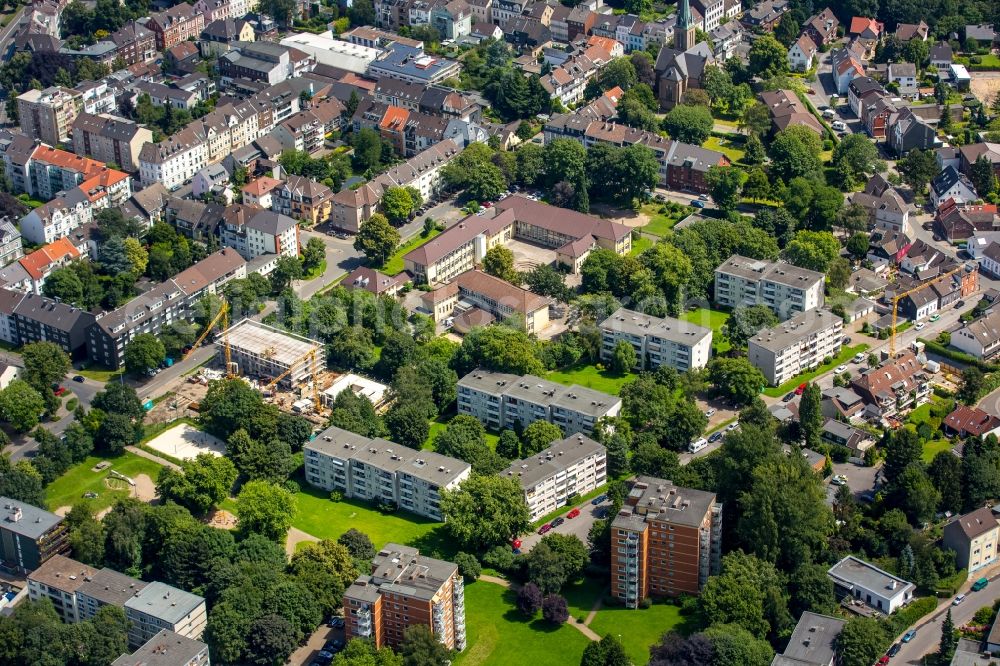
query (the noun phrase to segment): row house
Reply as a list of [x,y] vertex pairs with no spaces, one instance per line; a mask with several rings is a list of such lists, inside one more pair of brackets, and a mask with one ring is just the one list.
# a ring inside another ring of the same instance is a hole
[[79,115],[73,125],[72,131],[74,148],[77,152],[103,162],[116,164],[126,172],[135,172],[139,170],[138,158],[143,144],[152,141],[152,132],[132,121],[106,114],[98,115],[84,113]]
[[737,20],[731,20],[730,21],[718,27],[709,34],[712,44],[713,53],[722,61],[726,61],[737,55],[737,49],[743,42],[746,30]]
[[866,106],[871,103],[877,98],[884,97],[886,93],[881,84],[870,77],[864,76],[852,79],[848,86],[848,101],[850,108],[858,118],[862,118]]
[[120,57],[128,65],[151,61],[155,59],[157,52],[155,32],[133,20],[127,23],[121,28],[110,35],[108,39],[116,45],[117,49],[116,57]]
[[353,119],[354,130],[358,131],[362,128],[374,129],[387,141],[391,144],[397,153],[405,157],[412,157],[444,139],[450,122],[447,117],[433,116],[399,107],[386,105],[373,101],[360,106]]
[[203,57],[217,56],[230,50],[232,43],[241,42],[247,43],[255,41],[255,34],[252,26],[245,21],[228,18],[214,20],[207,24],[200,36],[199,49]]
[[242,79],[265,83],[273,86],[290,78],[297,78],[310,71],[315,67],[316,62],[314,57],[298,49],[268,42],[233,42],[231,46],[232,50],[221,56],[217,63],[220,74],[224,80]]
[[511,20],[524,14],[529,5],[528,0],[493,0],[491,12],[492,22],[502,28],[506,28],[507,23]]
[[792,44],[788,51],[787,57],[789,68],[794,71],[805,72],[812,68],[816,56],[818,52],[816,44],[808,34],[804,33]]
[[909,215],[911,208],[895,188],[890,185],[880,174],[876,174],[867,183],[864,191],[848,195],[848,203],[859,205],[869,211],[870,223],[874,229],[889,230],[905,233],[909,232]]
[[852,380],[851,387],[862,399],[866,405],[864,417],[876,421],[893,416],[904,410],[914,408],[927,401],[931,393],[930,379],[916,355],[907,349],[894,359],[887,359],[878,366],[863,371]]
[[954,166],[948,166],[930,182],[930,200],[935,209],[941,206],[950,199],[957,204],[965,204],[973,202],[979,198],[974,186],[970,179],[964,173],[960,173]]
[[18,262],[29,278],[29,282],[23,286],[36,295],[42,295],[42,289],[46,280],[52,272],[67,265],[81,256],[80,252],[69,239],[63,237],[47,244],[23,257]]
[[272,196],[272,209],[277,213],[306,223],[313,226],[326,221],[330,216],[332,205],[333,193],[328,187],[311,179],[300,176],[288,176],[282,184],[274,189]]
[[219,230],[221,243],[225,246],[235,248],[245,260],[250,261],[264,255],[283,256],[297,258],[300,252],[299,232],[298,223],[290,217],[268,210],[261,210],[245,204],[237,204],[226,208]]
[[94,212],[92,202],[77,188],[30,211],[21,221],[21,228],[24,238],[34,244],[49,243],[66,236],[76,228],[89,223],[93,220]]
[[[959,242],[970,238],[980,232],[988,232],[997,231],[1000,226],[1000,215],[998,215],[998,207],[994,204],[964,205],[952,199],[947,199],[936,211],[934,221],[934,228],[936,232],[949,242]],[[975,259],[979,249],[970,242],[968,251]]]
[[54,343],[74,359],[85,357],[86,333],[95,321],[95,316],[86,310],[31,293],[22,296],[13,306],[10,315],[14,328],[18,346],[45,341]]
[[782,131],[792,126],[804,126],[816,133],[820,137],[824,137],[825,129],[797,95],[795,91],[789,90],[776,90],[778,91],[764,92],[760,93],[759,98],[764,105],[768,108],[772,123],[771,129],[775,133]]
[[191,38],[197,39],[205,25],[205,17],[192,6],[184,2],[165,11],[151,14],[149,21],[146,23],[146,27],[154,33],[157,50],[163,51]]
[[127,89],[137,96],[148,95],[154,106],[170,106],[175,109],[191,111],[197,105],[200,100],[197,92],[182,89],[175,86],[143,80],[134,80],[127,85]]
[[257,10],[260,0],[197,0],[193,5],[195,11],[203,14],[206,24],[216,20],[235,19],[242,19],[248,14]]
[[16,170],[24,169],[15,183],[23,183],[24,191],[35,198],[48,200],[56,196],[59,191],[70,191],[107,168],[104,163],[45,145],[30,144],[27,159],[22,162],[19,155],[11,155],[12,163],[16,160]]
[[433,115],[459,119],[468,122],[478,122],[481,117],[481,107],[471,96],[440,86],[424,86],[414,83],[390,79],[380,79],[376,83],[373,95],[374,101],[384,104],[399,107],[429,115]]
[[325,139],[325,127],[318,117],[307,109],[298,113],[276,126],[271,133],[282,145],[283,149],[290,150],[304,151],[311,154],[319,150],[323,147]]
[[992,165],[995,173],[1000,177],[1000,143],[982,142],[962,146],[958,148],[959,156],[959,161],[958,168],[962,174],[970,175],[973,166],[979,159],[984,159]]

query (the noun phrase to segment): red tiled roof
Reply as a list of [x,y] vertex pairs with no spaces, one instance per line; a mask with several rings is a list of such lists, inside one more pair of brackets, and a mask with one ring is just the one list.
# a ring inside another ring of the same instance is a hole
[[282,181],[268,176],[262,176],[242,187],[242,191],[255,197],[259,197],[273,190],[277,187],[282,184]]
[[45,276],[50,265],[68,258],[78,258],[81,254],[68,238],[63,237],[23,257],[20,262],[23,267],[33,279],[38,280]]

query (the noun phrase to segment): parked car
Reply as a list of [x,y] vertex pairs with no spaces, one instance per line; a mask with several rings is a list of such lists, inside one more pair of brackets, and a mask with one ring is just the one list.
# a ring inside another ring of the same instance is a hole
[[839,486],[847,484],[847,479],[846,475],[839,474],[841,475],[834,475],[831,479],[831,484]]
[[790,392],[783,397],[783,402],[787,403],[792,401],[796,397],[797,393],[793,391],[794,392]]
[[598,505],[607,500],[607,495],[605,494],[601,494],[593,499],[591,502],[592,505]]
[[894,643],[887,652],[888,656],[893,657],[897,655],[901,649],[901,643]]
[[877,662],[878,666],[884,666],[888,664],[889,664],[890,658],[888,655],[882,655],[884,656],[880,657],[879,661]]
[[694,200],[693,202],[692,200],[691,206],[696,207],[694,208],[704,209],[706,204],[702,201],[698,200]]
[[580,515],[580,511],[578,508],[574,508],[567,514],[567,518],[570,519],[576,518]]
[[334,628],[342,628],[344,625],[344,619],[340,617],[331,617],[327,623],[329,627]]
[[706,194],[701,194],[698,196],[698,200],[706,202],[710,200],[710,197]]
[[545,524],[539,528],[537,533],[540,535],[544,535],[552,529],[552,525],[550,524]]
[[711,418],[717,411],[717,410],[713,408],[709,408],[705,413],[706,417]]
[[847,125],[842,121],[838,121],[831,122],[831,127],[836,131],[847,131]]
[[936,322],[941,319],[941,315],[936,313],[929,317],[929,321],[932,322]]
[[835,373],[839,375],[847,371],[847,366],[842,364],[842,365],[837,366],[835,369]]
[[559,517],[552,521],[551,526],[553,528],[555,528],[561,525],[565,522],[565,518],[561,517]]
[[332,653],[338,652],[343,649],[344,645],[344,641],[338,638],[333,639],[328,641],[324,644],[323,650]]
[[853,362],[859,364],[864,362],[866,358],[866,355],[862,352],[858,352],[853,358]]
[[925,322],[919,322],[915,324],[914,329],[918,331],[923,329],[926,326]]
[[706,448],[709,442],[704,438],[699,438],[689,444],[688,451],[690,453],[696,453]]
[[724,435],[722,431],[718,431],[711,434],[708,438],[708,443],[713,443],[722,439]]
[[964,300],[960,300],[956,302],[955,307],[963,307],[965,304]]
[[979,591],[983,589],[989,585],[989,581],[986,577],[982,577],[975,582],[971,587],[972,592]]
[[807,382],[804,382],[797,387],[794,392],[797,395],[801,395],[804,391],[808,384]]
[[66,391],[65,387],[60,386],[56,386],[53,390],[54,395],[56,396],[60,396],[65,395]]
[[965,594],[958,594],[954,599],[952,603],[952,605],[956,606],[959,605],[965,600],[966,596]]
[[739,423],[737,420],[736,422],[730,423],[726,428],[727,431],[732,431],[738,428],[739,427]]
[[917,629],[911,629],[905,633],[901,639],[903,643],[907,643],[911,641],[915,637],[917,633]]

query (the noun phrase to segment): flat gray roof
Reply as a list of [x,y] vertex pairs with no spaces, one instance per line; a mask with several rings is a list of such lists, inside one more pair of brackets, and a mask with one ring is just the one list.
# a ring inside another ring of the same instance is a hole
[[165,629],[159,632],[131,655],[123,655],[114,661],[110,666],[182,666],[191,662],[207,650],[207,645],[200,641],[189,638]]
[[33,540],[37,539],[62,522],[63,518],[38,507],[6,497],[0,495],[0,505],[4,511],[0,522],[0,528],[4,529]]
[[[843,583],[845,587],[857,587],[879,593],[888,598],[892,598],[902,594],[908,589],[913,589],[914,585],[871,564],[853,556],[847,556],[828,570],[828,574],[837,582]],[[891,588],[895,584],[895,589]]]
[[389,542],[378,553],[373,561],[372,574],[368,576],[360,576],[345,593],[345,597],[373,601],[379,591],[385,591],[425,600],[431,600],[448,580],[457,573],[457,566],[453,563],[420,555],[418,549]]
[[655,336],[681,345],[694,346],[706,337],[711,337],[712,333],[710,329],[675,318],[659,318],[622,307],[599,324],[601,329],[641,336]]
[[557,390],[550,402],[551,405],[572,411],[597,417],[602,416],[613,406],[621,402],[620,398],[592,389],[573,384],[561,391]]
[[779,352],[798,343],[806,337],[835,326],[838,321],[842,323],[842,318],[827,310],[815,309],[801,313],[782,323],[772,328],[763,330],[750,339],[750,343],[773,352]]
[[523,488],[533,487],[543,480],[555,475],[572,465],[592,455],[605,453],[605,447],[587,436],[577,433],[554,443],[534,456],[520,460],[515,460],[500,476],[516,478]]
[[158,581],[149,583],[140,591],[124,603],[125,608],[149,615],[173,624],[179,622],[185,617],[194,611],[199,605],[204,604],[204,598]]
[[498,395],[503,392],[504,388],[517,382],[520,378],[518,375],[496,372],[480,369],[476,369],[459,379],[458,386],[464,386],[477,391]]
[[496,396],[503,396],[541,405],[552,405],[576,412],[598,416],[602,416],[613,406],[620,402],[620,398],[602,392],[577,385],[568,386],[532,375],[520,376],[477,369],[472,371],[458,381],[458,385],[468,387],[474,390]]
[[832,662],[836,653],[835,642],[847,621],[806,611],[802,613],[787,646],[784,651],[783,656],[809,663],[827,664]]
[[693,527],[700,526],[706,514],[717,501],[714,493],[675,486],[671,481],[649,476],[638,476],[626,500],[625,504],[613,521],[613,526],[633,529],[640,528],[647,522],[658,521]]
[[739,255],[733,255],[717,268],[715,272],[736,275],[743,278],[756,281],[765,279],[777,283],[792,287],[805,289],[824,279],[824,275],[818,272],[797,267],[791,264],[750,258]]
[[148,583],[106,567],[96,573],[78,589],[78,593],[91,597],[102,603],[118,606],[124,606],[126,602],[139,591],[146,587]]

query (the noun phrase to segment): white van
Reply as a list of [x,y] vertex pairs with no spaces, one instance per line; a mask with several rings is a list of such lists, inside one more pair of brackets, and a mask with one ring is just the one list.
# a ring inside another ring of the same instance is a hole
[[704,438],[699,438],[689,444],[689,448],[688,449],[689,453],[696,453],[704,449],[708,446],[708,441]]
[[831,119],[835,117],[836,115],[835,111],[832,109],[826,108],[828,109],[826,109],[822,111],[822,115],[824,118]]
[[830,125],[835,131],[842,132],[847,130],[847,127],[845,123],[841,121],[835,121]]

